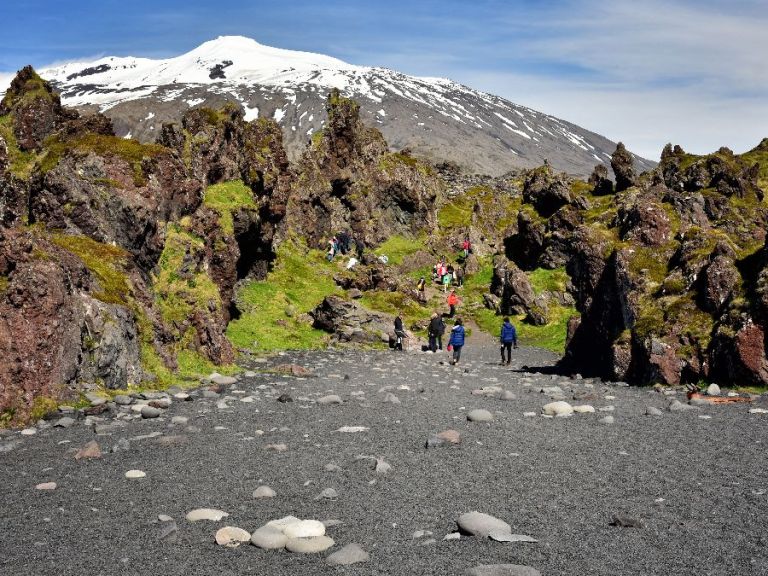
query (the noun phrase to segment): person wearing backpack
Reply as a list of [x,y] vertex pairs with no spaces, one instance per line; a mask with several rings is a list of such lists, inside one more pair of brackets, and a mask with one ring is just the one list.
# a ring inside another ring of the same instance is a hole
[[426,287],[426,282],[424,277],[421,277],[417,284],[417,290],[419,294],[419,298],[420,302],[425,303],[427,302],[426,297],[425,291]]
[[448,349],[453,351],[451,363],[453,365],[458,364],[465,341],[465,332],[461,318],[456,318],[454,327],[452,329],[448,345]]
[[[501,365],[509,365],[511,362],[511,350],[514,345],[515,350],[518,348],[516,330],[513,324],[512,325],[509,317],[504,317],[500,335],[501,353]],[[505,352],[506,354],[506,362],[505,359]]]
[[398,313],[394,321],[395,342],[394,347],[394,351],[403,351],[403,339],[407,336],[403,328],[403,324],[402,319],[400,313]]

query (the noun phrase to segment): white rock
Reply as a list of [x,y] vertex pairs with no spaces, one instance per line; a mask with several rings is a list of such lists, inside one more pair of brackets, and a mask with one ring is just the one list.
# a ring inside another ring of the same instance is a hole
[[615,420],[613,416],[609,415],[600,419],[599,422],[607,425],[614,424]]
[[318,399],[316,403],[323,405],[342,404],[343,402],[340,396],[333,394],[335,395],[330,395],[324,396]]
[[357,544],[352,543],[345,546],[341,549],[329,555],[326,559],[326,563],[330,565],[349,565],[357,563],[367,562],[371,556]]
[[282,532],[286,526],[300,521],[300,519],[294,516],[289,515],[280,519],[272,520],[267,523],[267,525],[276,528]]
[[279,549],[284,548],[288,540],[287,536],[278,528],[268,524],[257,529],[251,536],[251,543],[256,546],[263,549]]
[[749,413],[752,414],[764,414],[768,413],[768,409],[758,408],[751,408],[753,409],[749,409]]
[[589,405],[576,405],[578,406],[573,406],[573,412],[578,413],[593,413],[595,412],[595,408],[593,406]]
[[387,474],[392,470],[392,466],[381,458],[376,459],[376,465],[375,470],[377,474]]
[[332,547],[335,543],[333,539],[325,535],[320,536],[301,538],[289,538],[285,546],[288,551],[296,553],[318,553]]
[[487,537],[492,533],[500,533],[504,532],[511,533],[511,526],[504,521],[487,514],[474,511],[463,514],[456,522],[461,530],[475,536]]
[[236,383],[237,379],[233,377],[228,376],[224,376],[217,374],[213,374],[209,378],[214,384],[221,385],[231,385]]
[[315,499],[333,499],[338,498],[338,494],[336,490],[332,488],[325,488]]
[[252,495],[255,498],[273,498],[276,496],[276,492],[268,486],[262,485],[255,490]]
[[532,417],[536,417],[538,415],[534,412],[524,412],[523,415],[524,417],[528,418]]
[[460,532],[455,532],[447,534],[443,537],[444,542],[445,541],[454,540],[458,540],[462,537],[461,536]]
[[352,433],[363,432],[369,430],[369,427],[359,426],[343,426],[337,430],[337,432],[348,433]]
[[37,433],[37,429],[33,428],[26,428],[21,431],[20,434],[24,436],[29,436],[34,435]]
[[299,539],[323,536],[325,533],[325,525],[321,522],[317,520],[298,520],[283,527],[283,533],[290,539]]
[[226,526],[218,530],[215,535],[215,540],[218,545],[234,548],[245,542],[247,542],[251,539],[251,535],[246,531],[237,527]]
[[146,473],[144,471],[138,470],[130,470],[125,473],[125,477],[129,479],[138,479],[146,477]]
[[200,520],[219,521],[224,518],[229,516],[229,514],[219,510],[207,508],[202,508],[191,511],[186,515],[186,519],[191,522],[202,521]]
[[57,486],[56,482],[47,482],[45,483],[41,483],[36,485],[36,489],[39,490],[54,490],[58,487]]
[[720,396],[721,394],[721,390],[720,388],[717,384],[713,383],[707,387],[706,394],[710,396]]
[[513,534],[509,532],[501,531],[498,532],[490,532],[489,537],[493,540],[501,542],[524,542],[535,543],[539,541],[527,535]]
[[493,414],[487,410],[483,409],[475,409],[470,411],[467,415],[467,420],[474,422],[490,422],[494,420]]
[[557,401],[546,404],[542,408],[542,413],[546,415],[552,416],[556,416],[569,415],[573,413],[573,407],[568,403],[564,401]]
[[188,422],[188,417],[180,416],[173,416],[171,420],[172,424],[182,425],[186,425]]

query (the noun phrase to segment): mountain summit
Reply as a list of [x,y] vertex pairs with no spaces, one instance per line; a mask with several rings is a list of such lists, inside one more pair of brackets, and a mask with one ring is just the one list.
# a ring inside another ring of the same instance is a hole
[[[309,139],[326,121],[324,105],[328,92],[335,87],[361,104],[362,119],[380,129],[394,149],[406,149],[434,161],[451,160],[467,170],[497,175],[515,168],[538,167],[545,159],[557,169],[585,177],[597,163],[608,164],[616,143],[575,125],[443,78],[412,77],[389,69],[353,65],[325,55],[272,48],[241,36],[225,36],[206,42],[182,56],[162,60],[111,56],[88,62],[71,63],[40,71],[60,92],[63,104],[87,110],[98,110],[110,116],[119,135],[153,142],[163,122],[177,121],[187,109],[202,105],[216,107],[231,99],[242,105],[247,121],[260,117],[271,117],[282,126],[289,155],[296,157]],[[649,168],[652,163],[636,157],[639,169]]]

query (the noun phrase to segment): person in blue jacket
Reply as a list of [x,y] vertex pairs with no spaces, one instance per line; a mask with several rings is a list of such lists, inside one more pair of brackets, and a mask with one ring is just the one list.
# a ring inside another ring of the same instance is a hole
[[[509,365],[511,362],[511,351],[512,347],[517,348],[517,337],[515,328],[508,317],[504,317],[500,335],[501,353],[501,364]],[[505,352],[506,354],[506,362],[505,359]]]
[[458,364],[461,355],[461,351],[465,341],[465,332],[461,318],[456,318],[454,327],[452,328],[449,343],[452,348],[453,354],[451,364],[454,365]]

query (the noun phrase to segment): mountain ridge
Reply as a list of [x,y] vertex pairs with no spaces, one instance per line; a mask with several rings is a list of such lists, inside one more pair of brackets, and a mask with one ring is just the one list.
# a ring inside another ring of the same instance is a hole
[[[99,111],[111,117],[118,135],[153,143],[163,123],[178,122],[185,111],[198,106],[218,107],[233,99],[242,107],[246,121],[265,116],[276,120],[283,130],[288,157],[296,160],[311,135],[325,126],[325,97],[334,88],[361,103],[361,117],[381,130],[394,150],[406,149],[432,162],[451,161],[470,172],[498,175],[513,169],[532,168],[547,160],[554,168],[579,176],[588,176],[597,162],[607,166],[616,143],[573,124],[443,78],[410,76],[385,68],[352,65],[330,56],[269,47],[245,37],[225,36],[206,42],[181,56],[157,60],[145,58],[107,56],[96,60],[70,63],[39,72],[60,92],[63,104],[88,112]],[[633,156],[639,170],[651,169],[655,163]]]

